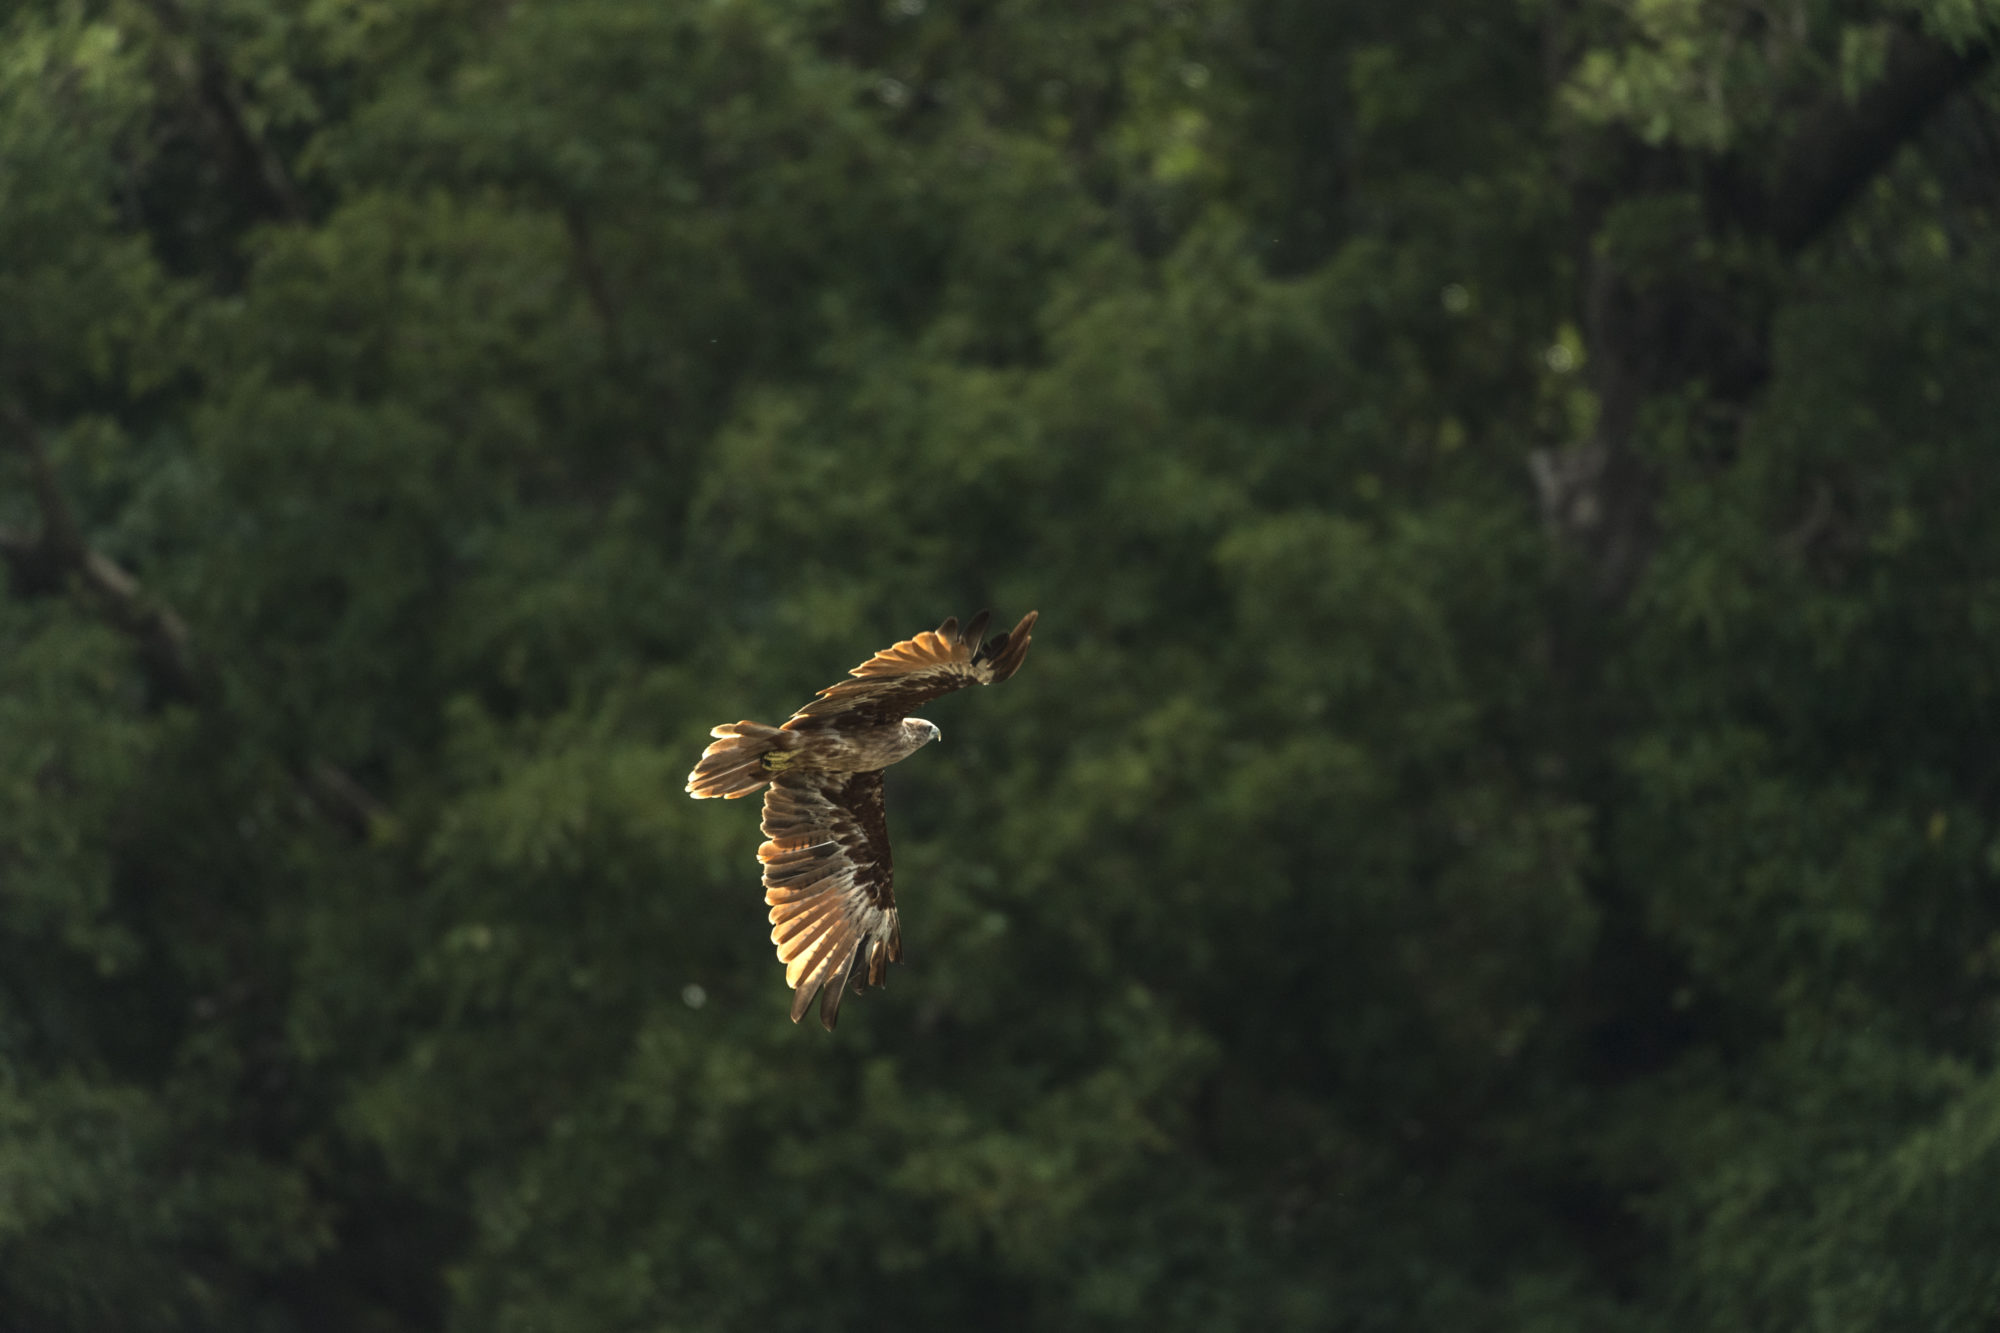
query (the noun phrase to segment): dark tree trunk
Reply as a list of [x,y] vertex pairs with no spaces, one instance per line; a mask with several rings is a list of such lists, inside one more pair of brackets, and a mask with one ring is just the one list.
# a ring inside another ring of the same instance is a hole
[[1704,159],[1688,151],[1626,146],[1624,170],[1611,174],[1618,185],[1580,202],[1580,318],[1588,353],[1587,375],[1600,403],[1595,431],[1581,444],[1539,452],[1530,463],[1547,521],[1590,565],[1595,594],[1609,602],[1621,601],[1645,567],[1656,538],[1655,486],[1636,443],[1642,409],[1655,397],[1700,385],[1710,403],[1723,408],[1745,406],[1767,377],[1773,294],[1759,272],[1715,258],[1703,264],[1653,265],[1619,247],[1606,232],[1623,211],[1686,202],[1687,245],[1703,244],[1709,255],[1792,254],[1813,243],[1944,103],[1978,77],[1991,61],[1990,47],[1959,50],[1907,29],[1892,39],[1881,80],[1852,102],[1837,96],[1802,118],[1791,140],[1756,159]]

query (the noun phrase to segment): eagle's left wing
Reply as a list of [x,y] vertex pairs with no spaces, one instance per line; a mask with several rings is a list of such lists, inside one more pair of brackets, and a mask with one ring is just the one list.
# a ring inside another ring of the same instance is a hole
[[780,773],[766,791],[761,825],[767,840],[759,848],[774,943],[796,993],[790,1016],[797,1023],[823,988],[820,1015],[825,1028],[834,1028],[840,1003],[857,959],[865,960],[865,985],[882,985],[888,963],[902,958],[898,922],[892,890],[892,867],[880,770],[857,773],[806,771]]
[[966,686],[1004,681],[1017,671],[1025,657],[1038,613],[1030,610],[1011,632],[980,642],[989,614],[983,611],[962,628],[955,617],[949,618],[935,631],[927,631],[882,650],[848,674],[856,678],[829,686],[783,725],[787,731],[818,730],[842,725],[849,719],[876,723],[900,720],[928,701]]

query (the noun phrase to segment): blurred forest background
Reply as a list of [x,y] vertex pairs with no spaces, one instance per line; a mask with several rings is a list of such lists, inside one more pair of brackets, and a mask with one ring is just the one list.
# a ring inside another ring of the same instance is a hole
[[[1183,1330],[2000,1329],[2000,448],[2000,86],[1986,74],[1997,0],[685,0],[16,0],[0,4],[0,1326],[30,1331]],[[831,1035],[791,1023],[756,879],[754,805],[692,803],[681,785],[714,722],[782,716],[876,647],[980,607],[1043,618],[1017,679],[933,707],[948,740],[891,775],[908,962]]]

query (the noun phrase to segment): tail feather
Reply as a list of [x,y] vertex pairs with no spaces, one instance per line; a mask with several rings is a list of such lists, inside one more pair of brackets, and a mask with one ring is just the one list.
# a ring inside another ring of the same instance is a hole
[[764,756],[776,750],[793,750],[803,743],[803,737],[774,727],[746,720],[714,727],[710,735],[719,738],[709,745],[689,777],[686,789],[696,799],[722,798],[733,799],[757,792],[768,783],[771,773],[763,764]]

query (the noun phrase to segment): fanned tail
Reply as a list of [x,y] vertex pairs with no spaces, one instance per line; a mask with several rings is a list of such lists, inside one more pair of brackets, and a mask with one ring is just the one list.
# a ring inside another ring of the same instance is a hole
[[747,720],[713,727],[711,735],[718,738],[708,746],[690,776],[685,790],[696,799],[722,798],[735,799],[761,790],[781,765],[766,765],[766,755],[795,750],[805,742],[801,735]]

